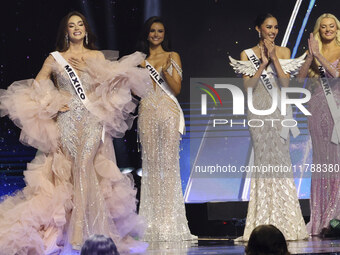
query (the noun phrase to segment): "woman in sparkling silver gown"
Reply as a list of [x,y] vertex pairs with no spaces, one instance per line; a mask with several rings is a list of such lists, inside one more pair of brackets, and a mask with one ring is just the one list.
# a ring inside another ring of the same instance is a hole
[[182,112],[180,108],[170,96],[179,94],[181,87],[182,72],[180,58],[176,52],[169,52],[167,45],[167,31],[161,19],[157,17],[153,17],[145,22],[142,46],[144,51],[147,55],[147,63],[151,65],[157,70],[169,89],[167,94],[158,84],[154,83],[154,89],[144,98],[141,101],[139,112],[138,127],[142,150],[142,164],[143,174],[142,179],[140,208],[139,213],[146,219],[147,227],[144,238],[147,241],[177,241],[190,240],[194,238],[190,233],[187,222],[181,184],[179,160],[179,149],[181,134],[184,130],[179,130]]
[[136,202],[133,181],[128,177],[121,174],[116,164],[111,137],[120,137],[126,130],[134,118],[129,114],[137,107],[131,95],[131,89],[137,95],[142,96],[151,82],[146,70],[135,67],[144,60],[144,54],[136,53],[124,58],[120,62],[106,60],[101,52],[94,50],[94,39],[84,16],[77,12],[70,12],[61,22],[57,44],[57,49],[63,58],[67,60],[77,73],[90,102],[87,106],[80,100],[72,85],[75,81],[74,75],[71,81],[62,66],[50,55],[46,60],[36,79],[15,82],[5,91],[0,94],[1,103],[0,108],[2,115],[8,115],[22,130],[20,138],[22,142],[38,149],[37,155],[24,172],[26,184],[24,190],[6,198],[0,205],[0,254],[58,254],[62,252],[69,255],[72,249],[79,250],[85,240],[93,234],[103,234],[112,238],[120,251],[144,250],[147,245],[133,239],[141,236],[144,230],[144,223],[136,213]]
[[[243,236],[237,240],[247,241],[253,229],[258,226],[264,224],[272,224],[281,230],[287,240],[296,240],[308,237],[306,228],[298,200],[294,179],[292,173],[280,174],[272,174],[252,173],[250,196],[246,224]],[[263,70],[266,70],[270,79],[274,87],[283,86],[288,86],[289,80],[289,73],[296,71],[303,61],[299,60],[288,60],[290,57],[290,52],[288,48],[277,46],[273,43],[278,32],[277,21],[270,13],[257,18],[256,23],[256,29],[260,36],[259,44],[251,49],[261,61],[258,71],[253,67],[244,50],[241,54],[241,61],[237,61],[232,59],[231,63],[237,73],[242,74],[244,78],[244,85],[246,89],[250,87],[254,88],[253,95],[253,104],[255,109],[261,110],[270,109],[272,105],[272,98],[266,90],[260,79]],[[282,143],[280,135],[282,127],[279,123],[284,119],[278,108],[272,114],[259,116],[248,111],[248,119],[256,119],[261,120],[265,123],[260,127],[249,127],[251,135],[254,151],[254,166],[285,166],[290,167],[291,163],[289,151],[289,138]],[[265,121],[265,119],[276,119],[281,120],[274,123],[272,128],[272,122]]]

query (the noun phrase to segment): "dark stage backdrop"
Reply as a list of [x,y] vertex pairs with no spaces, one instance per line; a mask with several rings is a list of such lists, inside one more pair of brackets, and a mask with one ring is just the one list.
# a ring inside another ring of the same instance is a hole
[[[183,88],[179,98],[181,102],[185,102],[189,101],[189,77],[234,77],[235,75],[232,69],[229,65],[228,54],[236,59],[240,59],[240,54],[242,50],[252,47],[258,43],[258,34],[254,27],[254,21],[259,13],[271,13],[278,19],[279,27],[279,33],[275,43],[280,45],[296,1],[292,0],[239,0],[235,1],[225,0],[173,0],[171,1],[163,1],[163,15],[169,26],[173,40],[173,46],[174,50],[179,52],[182,58],[184,74],[184,79]],[[329,12],[339,16],[339,3],[329,0],[317,0],[315,5],[311,13],[298,51],[297,56],[303,54],[306,49],[307,43],[307,37],[312,30],[316,20],[322,13]],[[295,44],[296,40],[310,1],[303,0],[287,45],[292,51]]]
[[[82,12],[89,20],[91,26],[97,37],[97,45],[99,49],[119,50],[121,56],[134,52],[136,43],[145,18],[144,13],[144,0],[22,0],[16,1],[2,0],[0,10],[0,88],[6,88],[16,80],[35,78],[49,52],[53,51],[59,22],[64,15],[71,11],[76,10]],[[226,0],[160,0],[160,12],[167,24],[171,35],[173,50],[179,53],[182,60],[184,75],[182,86],[182,91],[178,98],[184,110],[188,109],[190,96],[189,85],[190,77],[234,77],[233,71],[229,65],[228,55],[238,59],[241,51],[257,44],[258,35],[254,28],[253,21],[259,13],[269,12],[278,18],[279,26],[279,34],[275,43],[280,45],[296,1],[292,0],[240,0],[236,1]],[[18,158],[12,158],[10,163],[7,159],[16,156],[24,163],[30,160],[35,152],[18,144],[19,130],[6,118],[0,118],[0,191],[9,180],[1,178],[12,175],[13,164]],[[123,167],[132,166],[136,168],[140,167],[140,156],[137,152],[135,126],[124,139],[116,140],[118,166]],[[324,12],[331,12],[339,17],[339,6],[338,1],[328,0],[317,0],[310,16],[297,55],[301,55],[306,49],[308,33],[312,31],[316,18]],[[310,1],[303,0],[287,46],[292,50]],[[187,182],[190,169],[188,167],[189,156],[187,143],[189,136],[185,136],[182,142],[183,149],[181,153],[181,167],[184,190]],[[21,165],[14,168],[22,171],[26,167]]]
[[0,16],[1,20],[0,63],[0,84],[1,88],[5,88],[16,80],[32,78],[36,76],[49,52],[54,51],[57,31],[61,18],[71,11],[78,11],[84,14],[88,18],[91,27],[97,37],[97,47],[100,49],[109,49],[120,50],[123,55],[133,51],[143,19],[143,1],[137,0],[130,0],[126,1],[122,0],[111,1],[97,0],[60,0],[56,1],[48,0],[20,0],[18,1],[1,1]]
[[[90,24],[97,36],[97,44],[100,49],[112,49],[119,50],[122,56],[133,52],[144,20],[144,0],[60,0],[56,1],[46,0],[20,0],[18,1],[2,1],[0,11],[1,24],[0,57],[0,88],[6,88],[12,81],[35,77],[48,53],[54,50],[55,39],[59,22],[64,15],[70,11],[76,10],[83,13],[90,18]],[[296,1],[291,0],[240,0],[236,1],[222,0],[174,0],[168,1],[162,0],[161,5],[161,13],[170,29],[173,49],[181,55],[184,73],[183,90],[179,97],[180,103],[189,101],[188,83],[190,77],[230,77],[234,76],[233,72],[228,63],[228,55],[238,58],[241,51],[256,44],[258,39],[253,23],[258,13],[271,12],[279,21],[279,33],[276,43],[280,44]],[[307,40],[307,35],[311,31],[317,17],[324,12],[333,12],[336,16],[339,12],[337,1],[329,0],[318,0],[312,11],[298,51],[298,56],[304,52]],[[293,48],[307,8],[309,1],[304,0],[301,6],[287,46]]]

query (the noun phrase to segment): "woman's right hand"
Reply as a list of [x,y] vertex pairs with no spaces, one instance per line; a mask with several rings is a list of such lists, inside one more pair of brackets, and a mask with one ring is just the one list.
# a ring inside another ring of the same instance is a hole
[[72,66],[74,68],[79,71],[84,72],[88,71],[87,70],[86,63],[83,57],[79,58],[72,57],[68,59],[68,60]]
[[317,57],[320,53],[319,49],[319,45],[318,41],[314,38],[313,34],[311,32],[310,37],[308,40],[309,52],[309,53],[313,56]]
[[261,55],[261,61],[263,62],[260,64],[266,67],[268,65],[269,61],[267,56],[264,50],[264,46],[262,47],[260,47]]
[[311,49],[311,45],[309,37],[308,40],[308,52],[307,57],[309,58],[313,58],[313,53]]

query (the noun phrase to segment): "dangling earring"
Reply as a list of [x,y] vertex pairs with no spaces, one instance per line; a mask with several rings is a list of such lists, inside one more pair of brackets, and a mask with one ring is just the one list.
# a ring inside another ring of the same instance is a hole
[[261,38],[261,33],[262,32],[258,31],[259,38]]
[[65,41],[67,48],[69,45],[69,39],[68,34],[65,34]]
[[88,45],[88,33],[86,31],[85,40],[85,44]]

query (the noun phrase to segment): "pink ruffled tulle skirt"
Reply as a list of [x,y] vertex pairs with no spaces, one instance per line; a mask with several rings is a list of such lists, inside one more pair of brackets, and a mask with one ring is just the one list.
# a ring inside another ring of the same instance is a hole
[[[67,254],[74,248],[79,249],[86,238],[93,234],[103,234],[111,237],[121,252],[139,252],[146,249],[147,244],[134,240],[141,237],[145,228],[143,220],[136,214],[136,192],[131,177],[121,174],[116,164],[111,136],[121,137],[134,119],[131,114],[136,106],[130,91],[142,98],[151,87],[151,81],[146,71],[136,67],[145,58],[141,53],[135,53],[119,61],[96,60],[87,62],[89,73],[80,76],[87,93],[92,103],[90,109],[77,106],[77,99],[68,85],[58,65],[53,66],[56,82],[27,80],[15,82],[6,90],[0,91],[0,116],[7,115],[22,129],[20,139],[23,143],[34,147],[39,150],[34,160],[28,164],[24,172],[26,187],[11,196],[4,197],[0,207],[0,255],[19,254]],[[103,125],[106,130],[105,140],[101,142],[100,135]],[[64,113],[57,112],[65,105],[69,105],[70,109]]]

